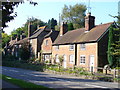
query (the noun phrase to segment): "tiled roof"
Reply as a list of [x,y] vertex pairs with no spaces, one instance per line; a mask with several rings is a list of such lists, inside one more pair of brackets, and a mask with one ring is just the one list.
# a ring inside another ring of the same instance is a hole
[[59,31],[52,30],[50,33],[45,36],[45,38],[50,37],[53,43],[55,41],[58,36],[59,32]]
[[13,45],[18,41],[14,40],[11,40],[6,48],[10,48],[14,46]]
[[78,30],[69,31],[65,34],[63,36],[59,36],[55,41],[53,44],[53,45],[58,44],[68,44],[77,43],[90,42],[97,41],[103,34],[103,32],[104,34],[113,22],[111,23],[109,23],[98,25],[91,29],[91,30],[87,32],[86,33],[84,28],[76,29]]
[[31,39],[37,38],[40,34],[41,36],[39,37],[43,37],[51,31],[48,29],[47,30],[45,25],[44,27],[43,27],[40,29],[36,30],[30,38]]
[[15,43],[16,44],[22,44],[29,41],[29,38],[27,37],[25,38],[20,40]]

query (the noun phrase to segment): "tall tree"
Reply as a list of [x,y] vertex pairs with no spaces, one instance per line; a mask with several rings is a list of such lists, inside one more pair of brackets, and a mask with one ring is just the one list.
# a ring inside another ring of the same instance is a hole
[[108,60],[111,67],[120,67],[120,23],[119,25],[120,20],[120,16],[116,17],[118,18],[118,21],[114,27],[113,24],[110,28],[109,33],[108,49]]
[[68,23],[68,31],[74,30],[74,28],[73,23]]
[[31,17],[30,19],[29,17],[23,27],[20,27],[15,30],[14,29],[11,33],[12,37],[17,38],[15,36],[17,35],[19,38],[20,36],[23,32],[26,37],[28,34],[28,25],[30,21],[33,26],[33,29],[36,30],[37,30],[37,26],[40,25],[38,26],[43,26],[47,24],[41,20],[34,17]]
[[4,48],[6,44],[10,41],[10,39],[9,35],[5,34],[7,33],[2,33],[2,48]]
[[[2,25],[3,29],[5,27],[7,27],[6,23],[11,21],[12,20],[17,16],[17,12],[14,12],[14,9],[16,5],[18,8],[18,5],[24,3],[24,0],[19,0],[19,2],[4,2],[0,3],[2,4]],[[38,4],[37,3],[32,1],[33,0],[26,0],[30,2],[30,4],[33,4],[34,6]]]
[[48,28],[55,30],[55,26],[57,25],[57,19],[56,21],[53,17],[51,20],[48,20]]
[[73,23],[74,28],[76,29],[77,28],[84,27],[84,20],[86,8],[86,6],[82,4],[77,4],[73,6],[69,5],[70,6],[64,5],[64,7],[62,11],[62,15],[61,16],[63,21],[67,21],[69,23]]

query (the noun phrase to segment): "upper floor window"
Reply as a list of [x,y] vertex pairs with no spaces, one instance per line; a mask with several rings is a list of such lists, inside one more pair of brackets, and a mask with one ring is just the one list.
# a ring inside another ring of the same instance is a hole
[[48,44],[48,40],[46,40],[45,43],[46,47]]
[[70,55],[69,58],[70,63],[73,63],[74,61],[74,55]]
[[59,50],[59,45],[55,46],[55,49],[58,50]]
[[80,50],[85,50],[86,49],[86,45],[84,44],[80,44]]
[[74,45],[69,45],[69,50],[74,50]]
[[85,64],[85,55],[80,55],[80,64]]

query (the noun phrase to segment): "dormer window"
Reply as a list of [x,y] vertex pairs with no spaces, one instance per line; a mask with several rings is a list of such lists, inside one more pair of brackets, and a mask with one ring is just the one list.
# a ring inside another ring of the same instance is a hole
[[69,50],[74,50],[74,45],[69,45]]

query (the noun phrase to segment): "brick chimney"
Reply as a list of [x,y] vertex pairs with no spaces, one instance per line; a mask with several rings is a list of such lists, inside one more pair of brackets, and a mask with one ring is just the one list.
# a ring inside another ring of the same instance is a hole
[[25,35],[21,34],[20,36],[20,40],[24,39],[25,37]]
[[67,22],[63,22],[61,27],[60,28],[60,36],[62,36],[68,31],[68,27]]
[[28,25],[28,37],[32,36],[33,32],[34,32],[33,25],[32,26],[30,22]]
[[95,17],[90,15],[92,14],[90,12],[86,14],[88,15],[85,16],[85,29],[86,31],[90,31],[95,25]]

